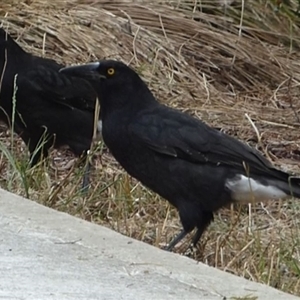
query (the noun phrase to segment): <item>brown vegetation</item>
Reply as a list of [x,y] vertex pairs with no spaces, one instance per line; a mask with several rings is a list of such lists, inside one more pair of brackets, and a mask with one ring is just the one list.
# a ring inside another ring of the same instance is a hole
[[[279,8],[270,1],[212,1],[164,0],[150,1],[52,0],[2,0],[0,7],[1,24],[29,52],[54,59],[67,65],[107,58],[120,59],[135,68],[148,84],[160,101],[194,115],[208,123],[258,148],[277,166],[296,174],[300,174],[300,103],[298,99],[300,78],[299,48],[300,44],[299,18],[291,10],[297,10],[298,3],[291,1]],[[127,235],[158,246],[164,246],[181,227],[176,211],[163,200],[131,178],[121,169],[101,143],[95,151],[93,179],[90,194],[82,198],[78,192],[82,171],[68,162],[74,158],[66,151],[52,152],[50,167],[40,166],[32,170],[28,169],[26,162],[28,155],[22,142],[3,128],[1,135],[0,179],[1,187],[54,208],[111,228]],[[262,282],[300,296],[300,209],[299,200],[291,200],[236,207],[221,210],[193,253],[184,253],[187,244],[180,246],[176,251],[208,264],[255,281]]]

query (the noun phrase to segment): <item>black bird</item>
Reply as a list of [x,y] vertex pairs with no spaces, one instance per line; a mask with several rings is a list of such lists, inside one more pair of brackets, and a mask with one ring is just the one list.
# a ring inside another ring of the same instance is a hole
[[[24,51],[10,36],[7,32],[0,28],[0,119],[10,126],[23,140],[28,146],[31,157],[31,165],[35,166],[42,157],[47,157],[49,149],[52,145],[56,148],[67,144],[74,154],[78,156],[85,156],[91,145],[93,135],[95,104],[98,96],[88,81],[77,77],[72,77],[58,72],[63,66],[50,59],[38,57]],[[86,173],[84,179],[84,189],[88,185]]]
[[167,249],[171,250],[186,234],[197,228],[193,241],[194,245],[198,242],[205,229],[213,219],[213,212],[226,205],[233,202],[242,203],[269,199],[284,198],[289,196],[300,197],[300,178],[293,178],[288,174],[277,169],[257,151],[236,139],[214,129],[199,120],[179,111],[166,106],[159,103],[136,72],[121,62],[113,61],[100,61],[84,65],[69,67],[62,69],[62,73],[98,81],[98,89],[102,118],[102,131],[103,139],[115,158],[129,174],[166,199],[178,209],[183,229],[170,243]]

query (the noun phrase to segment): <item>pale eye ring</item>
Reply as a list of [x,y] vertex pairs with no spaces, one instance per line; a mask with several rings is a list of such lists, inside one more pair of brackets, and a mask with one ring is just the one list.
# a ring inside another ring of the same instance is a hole
[[111,67],[112,68],[108,68],[107,70],[107,74],[110,76],[114,75],[115,73],[115,69]]

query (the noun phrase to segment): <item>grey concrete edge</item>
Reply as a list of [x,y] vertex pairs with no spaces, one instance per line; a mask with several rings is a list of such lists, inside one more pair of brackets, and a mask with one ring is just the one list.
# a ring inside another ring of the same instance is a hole
[[21,228],[25,227],[36,232],[36,234],[45,235],[60,242],[74,242],[83,247],[89,248],[94,251],[98,251],[101,255],[117,259],[131,266],[134,265],[142,269],[149,267],[156,272],[164,275],[196,289],[208,291],[213,296],[219,295],[221,299],[288,299],[300,299],[299,297],[287,294],[275,289],[262,284],[252,282],[245,279],[222,271],[177,254],[169,253],[147,244],[124,236],[107,228],[85,221],[40,205],[33,201],[28,200],[6,191],[0,189],[0,206],[1,214]]

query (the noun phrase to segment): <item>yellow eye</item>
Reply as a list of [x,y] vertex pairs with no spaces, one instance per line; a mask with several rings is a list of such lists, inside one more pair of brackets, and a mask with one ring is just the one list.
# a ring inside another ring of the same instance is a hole
[[110,68],[107,70],[107,74],[111,76],[114,75],[115,71],[114,68]]

